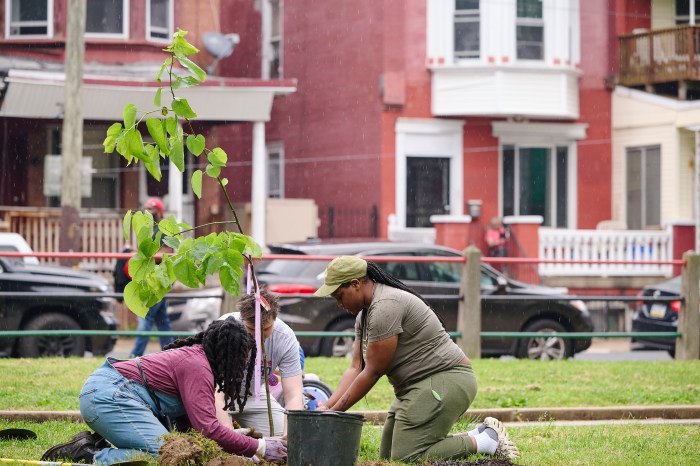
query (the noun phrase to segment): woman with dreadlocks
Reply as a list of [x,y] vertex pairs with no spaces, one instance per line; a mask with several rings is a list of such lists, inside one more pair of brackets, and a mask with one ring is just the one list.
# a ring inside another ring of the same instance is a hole
[[363,398],[384,374],[394,388],[395,399],[388,411],[380,446],[380,458],[402,461],[416,461],[430,459],[457,459],[476,453],[492,454],[512,459],[519,457],[519,452],[499,420],[488,417],[473,431],[452,435],[448,432],[474,400],[477,390],[476,378],[469,359],[450,338],[441,320],[424,299],[376,264],[354,256],[342,256],[333,260],[326,269],[324,284],[315,292],[316,296],[332,296],[341,307],[356,317],[356,338],[351,366],[343,375],[338,387],[324,406],[328,410],[345,411]]
[[286,444],[283,440],[270,438],[253,439],[225,427],[216,419],[215,391],[223,392],[226,407],[243,410],[246,400],[239,392],[242,382],[252,378],[256,353],[255,341],[240,322],[233,319],[214,322],[203,331],[191,337],[177,340],[165,347],[164,351],[139,358],[121,361],[110,358],[87,379],[80,393],[79,404],[83,419],[95,432],[86,431],[75,435],[71,441],[52,447],[43,455],[42,460],[68,460],[107,465],[130,460],[139,453],[156,457],[163,442],[162,437],[168,431],[162,420],[169,418],[177,419],[178,429],[184,431],[190,427],[216,442],[227,452],[249,457],[256,455],[270,462],[286,462]]

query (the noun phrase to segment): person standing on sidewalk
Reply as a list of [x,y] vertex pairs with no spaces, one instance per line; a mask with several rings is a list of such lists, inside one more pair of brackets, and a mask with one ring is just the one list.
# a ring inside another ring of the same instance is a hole
[[477,391],[477,382],[470,360],[450,338],[441,320],[425,300],[400,281],[375,264],[354,256],[342,256],[332,260],[325,272],[324,284],[314,294],[319,297],[332,296],[339,306],[356,317],[356,336],[351,367],[345,371],[335,392],[324,405],[316,408],[337,411],[346,411],[366,395],[384,374],[394,388],[395,398],[388,412],[382,433],[379,456],[383,460],[415,462],[431,459],[453,460],[475,453],[483,453],[514,459],[521,455],[498,419],[488,418],[475,431],[449,436],[451,428],[473,402]]
[[[162,332],[171,331],[171,325],[169,317],[167,313],[167,300],[162,300],[150,308],[144,319],[138,316],[138,322],[137,331],[151,331],[155,325],[157,330]],[[158,222],[163,219],[164,210],[164,206],[161,200],[156,198],[149,198],[144,205],[144,209],[152,215],[154,222],[153,238],[158,233]],[[149,336],[137,336],[130,357],[143,356],[149,340]],[[162,336],[158,338],[162,349],[173,341],[172,336]]]

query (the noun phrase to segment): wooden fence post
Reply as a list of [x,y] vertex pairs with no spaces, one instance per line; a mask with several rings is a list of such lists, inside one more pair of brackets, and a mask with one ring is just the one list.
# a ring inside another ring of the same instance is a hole
[[679,360],[700,359],[700,259],[698,255],[695,251],[689,251],[683,254],[683,258],[686,264],[682,272],[682,295],[684,299],[679,315],[678,322],[678,331],[683,335],[676,339],[675,359]]
[[481,274],[480,264],[481,252],[476,246],[472,245],[462,252],[466,259],[462,275],[460,291],[461,297],[458,308],[457,331],[461,332],[462,336],[458,341],[460,347],[469,358],[476,359],[481,357],[481,298],[480,294]]

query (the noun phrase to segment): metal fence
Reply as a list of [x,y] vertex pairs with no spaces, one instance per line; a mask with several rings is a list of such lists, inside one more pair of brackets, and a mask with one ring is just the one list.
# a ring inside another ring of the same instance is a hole
[[[531,338],[543,335],[536,332],[484,332],[473,322],[480,322],[481,302],[485,300],[506,300],[513,301],[521,299],[549,301],[576,300],[607,303],[625,303],[641,300],[636,296],[572,296],[560,297],[500,295],[481,296],[480,283],[480,251],[473,247],[466,250],[464,258],[386,256],[365,258],[379,262],[397,261],[414,262],[462,262],[464,266],[459,296],[440,296],[459,301],[458,327],[455,332],[450,332],[467,354],[481,354],[481,338]],[[547,335],[565,338],[591,338],[595,337],[618,338],[651,337],[676,338],[676,359],[696,359],[700,357],[700,262],[696,253],[687,252],[683,261],[668,261],[672,265],[682,262],[683,285],[681,296],[682,307],[677,332],[555,332]],[[0,331],[0,337],[16,337],[40,335],[67,335],[160,336],[164,335],[179,336],[190,335],[194,332],[157,332],[76,330],[48,330],[29,332],[18,330]],[[120,293],[87,293],[80,295],[72,294],[50,293],[45,296],[70,296],[74,299],[92,299],[96,297],[121,297]],[[295,332],[300,337],[321,337],[354,336],[354,333],[336,332]],[[26,293],[0,291],[0,298],[36,297],[36,292]],[[303,256],[283,255],[286,260],[331,260],[326,256]],[[679,299],[659,296],[644,297],[645,302],[667,302]],[[23,256],[28,254],[5,252],[0,252],[0,256]],[[180,293],[165,299],[191,297],[186,294]],[[520,263],[526,261],[533,263],[544,262],[536,259],[519,259]],[[289,297],[309,298],[309,295],[289,295]],[[263,258],[268,259],[280,258],[276,255]],[[85,254],[74,254],[78,256],[90,256]],[[507,262],[515,259],[502,259]],[[123,256],[115,253],[114,257]]]

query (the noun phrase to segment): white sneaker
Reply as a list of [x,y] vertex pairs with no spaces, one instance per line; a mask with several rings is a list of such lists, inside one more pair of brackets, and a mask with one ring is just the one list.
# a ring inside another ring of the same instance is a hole
[[520,457],[520,453],[518,448],[510,438],[504,425],[498,420],[492,417],[486,417],[483,422],[486,427],[494,429],[498,436],[498,445],[494,454],[494,455],[503,457],[509,459],[515,459]]

